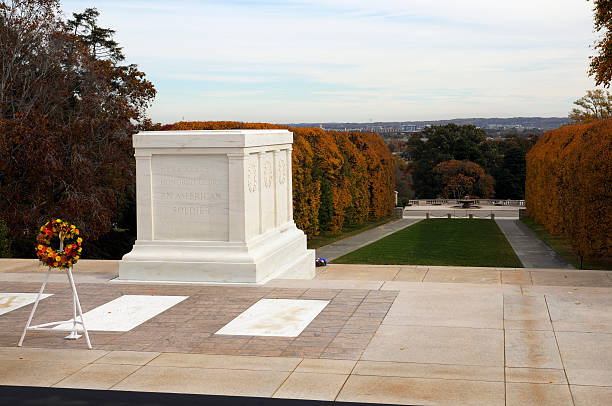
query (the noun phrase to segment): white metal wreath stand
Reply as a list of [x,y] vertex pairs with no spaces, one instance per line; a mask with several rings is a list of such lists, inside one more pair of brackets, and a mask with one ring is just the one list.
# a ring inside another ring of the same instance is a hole
[[[33,317],[38,305],[40,299],[49,278],[51,267],[49,267],[44,281],[41,287],[21,337],[17,346],[21,347],[22,345],[27,331],[32,330],[72,331],[65,339],[76,340],[82,336],[78,334],[78,330],[84,332],[88,348],[92,350],[92,347],[88,333],[88,332],[85,326],[81,305],[78,296],[72,273],[72,267],[66,269],[68,279],[71,287],[73,298],[73,310],[72,329],[56,329],[50,326],[53,326],[71,322],[69,321],[59,321],[30,326]],[[80,317],[80,321],[77,321],[77,310]],[[77,328],[77,324],[81,326],[81,328]]]

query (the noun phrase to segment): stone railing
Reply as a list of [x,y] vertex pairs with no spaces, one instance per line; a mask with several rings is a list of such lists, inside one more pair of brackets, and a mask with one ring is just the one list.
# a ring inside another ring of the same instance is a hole
[[[477,205],[500,206],[525,207],[525,200],[512,200],[490,199],[474,199],[474,204]],[[452,199],[420,199],[416,200],[409,200],[409,204],[412,206],[419,206],[440,205],[457,204],[461,204],[458,200]]]

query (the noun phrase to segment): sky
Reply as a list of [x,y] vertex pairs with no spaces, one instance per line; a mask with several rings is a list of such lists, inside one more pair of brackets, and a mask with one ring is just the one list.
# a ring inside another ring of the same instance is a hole
[[148,113],[154,122],[170,123],[182,120],[223,120],[278,123],[323,122],[411,121],[477,117],[567,116],[573,102],[595,86],[587,74],[593,43],[598,36],[593,30],[592,3],[584,0],[522,0],[504,1],[478,0],[173,0],[62,0],[62,8],[67,16],[94,6],[100,11],[99,25],[116,30],[115,38],[123,48],[128,63],[136,63],[155,86],[158,94]]

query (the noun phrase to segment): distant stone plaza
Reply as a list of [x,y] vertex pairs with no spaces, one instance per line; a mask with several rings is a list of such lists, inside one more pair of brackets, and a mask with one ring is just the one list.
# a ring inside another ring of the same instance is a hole
[[410,200],[410,205],[403,208],[403,218],[436,218],[468,218],[519,219],[521,209],[525,210],[525,200],[519,200],[473,199],[473,204],[468,208],[463,208],[460,199],[424,199],[422,200]]

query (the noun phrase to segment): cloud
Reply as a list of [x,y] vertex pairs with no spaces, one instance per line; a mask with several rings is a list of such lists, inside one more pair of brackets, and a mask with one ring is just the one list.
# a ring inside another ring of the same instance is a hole
[[[325,121],[356,120],[368,115],[377,120],[402,120],[444,118],[462,116],[565,115],[574,99],[581,96],[593,83],[586,75],[590,45],[593,41],[591,3],[573,0],[551,0],[500,2],[476,0],[397,0],[383,1],[359,0],[173,1],[98,1],[94,3],[101,13],[101,25],[113,28],[130,62],[138,63],[159,90],[151,114],[154,120],[173,121],[191,113],[194,119],[230,119],[254,121]],[[80,10],[89,5],[83,1],[63,1],[63,8],[68,12]]]

